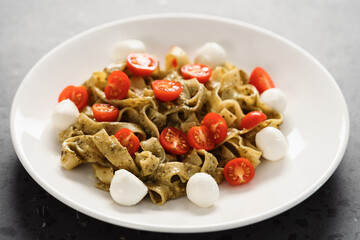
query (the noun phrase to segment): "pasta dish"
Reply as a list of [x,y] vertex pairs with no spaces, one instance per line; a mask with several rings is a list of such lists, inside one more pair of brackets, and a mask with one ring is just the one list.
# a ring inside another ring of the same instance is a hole
[[[261,98],[262,90],[251,84],[251,78],[246,72],[226,60],[220,65],[208,67],[210,73],[200,64],[191,64],[188,55],[179,47],[173,47],[165,57],[165,65],[162,69],[153,55],[141,53],[135,54],[108,66],[102,71],[94,72],[88,80],[83,83],[81,87],[86,90],[86,98],[79,87],[71,86],[58,100],[71,99],[80,112],[73,123],[59,133],[59,139],[62,145],[61,164],[66,170],[71,170],[81,164],[91,164],[97,181],[96,187],[109,192],[116,170],[125,170],[136,176],[147,187],[147,193],[154,204],[163,205],[166,201],[186,195],[186,188],[190,178],[197,173],[207,173],[219,184],[226,178],[231,184],[231,178],[245,182],[250,170],[257,167],[265,156],[256,138],[258,133],[265,128],[279,129],[283,121],[282,113],[265,103]],[[240,177],[237,171],[231,172],[232,166],[224,167],[233,159],[246,158],[251,164],[251,169],[243,168],[244,172]],[[246,122],[247,114],[259,114]],[[147,68],[137,69],[136,64],[146,64]],[[127,77],[129,81],[121,81]],[[186,64],[191,68],[185,69]]]

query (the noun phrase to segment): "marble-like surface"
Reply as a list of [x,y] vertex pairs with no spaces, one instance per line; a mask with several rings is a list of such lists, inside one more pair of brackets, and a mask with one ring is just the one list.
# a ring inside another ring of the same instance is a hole
[[[230,0],[225,1],[213,0],[142,0],[74,1],[46,0],[26,1],[0,0],[0,185],[0,239],[158,239],[162,238],[183,239],[348,239],[360,240],[360,234],[360,120],[360,96],[357,92],[360,88],[360,0],[306,0],[302,1],[286,0],[246,0],[242,1]],[[313,195],[297,206],[277,216],[253,225],[227,231],[186,235],[145,232],[119,227],[96,220],[73,210],[52,197],[37,184],[27,173],[19,161],[13,148],[10,136],[9,124],[10,107],[17,88],[25,75],[44,54],[63,41],[91,27],[117,19],[140,15],[166,12],[177,12],[200,13],[227,17],[251,23],[279,34],[299,45],[320,61],[335,78],[345,97],[350,112],[351,128],[349,143],[341,164],[330,179]]]

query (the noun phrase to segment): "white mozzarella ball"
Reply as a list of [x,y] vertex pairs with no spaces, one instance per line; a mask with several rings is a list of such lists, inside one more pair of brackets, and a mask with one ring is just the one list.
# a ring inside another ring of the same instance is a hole
[[260,150],[263,154],[262,155],[265,159],[273,161],[275,161],[279,160],[285,156],[287,152],[288,147],[288,143],[284,135],[279,129],[272,127],[265,127],[256,134],[255,139],[256,145]]
[[223,65],[226,61],[226,53],[223,47],[218,44],[215,42],[208,42],[201,47],[196,51],[195,58],[195,63],[199,64],[203,64],[208,66],[212,68],[214,68],[217,66]]
[[128,55],[128,54],[133,53],[145,52],[146,50],[144,43],[142,41],[134,39],[129,39],[120,42],[115,45],[113,52],[113,60],[116,61],[121,61],[125,60]]
[[114,201],[121,205],[126,206],[131,206],[136,204],[142,200],[146,196],[148,189],[145,184],[132,173],[124,169],[121,169],[116,171],[110,185],[110,194]]
[[189,179],[186,188],[187,198],[195,204],[203,208],[207,208],[213,205],[218,201],[219,197],[219,189],[218,185],[211,175],[210,175],[206,173],[196,173]]
[[79,115],[79,111],[75,104],[69,99],[65,99],[57,104],[54,109],[51,118],[51,122],[53,126],[59,130],[64,130],[68,127],[76,122]]
[[287,103],[286,96],[280,89],[276,88],[270,88],[262,93],[260,97],[260,100],[267,105],[281,113],[283,113],[285,110]]

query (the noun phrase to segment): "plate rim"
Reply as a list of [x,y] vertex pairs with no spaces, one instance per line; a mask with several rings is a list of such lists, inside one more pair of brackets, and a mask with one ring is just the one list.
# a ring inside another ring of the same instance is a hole
[[[328,71],[316,58],[293,42],[269,30],[265,29],[253,24],[230,18],[204,14],[190,13],[161,13],[157,14],[149,14],[130,17],[115,20],[95,26],[79,33],[58,44],[39,59],[31,68],[23,78],[17,89],[12,102],[10,114],[10,130],[12,142],[16,153],[21,163],[28,173],[44,190],[48,192],[56,199],[75,210],[102,221],[119,226],[148,231],[176,233],[190,233],[211,232],[236,228],[249,225],[270,218],[286,211],[297,205],[309,197],[319,189],[333,174],[341,162],[347,148],[350,130],[350,124],[349,113],[345,98],[338,84]],[[341,98],[344,109],[344,120],[345,126],[343,139],[333,160],[321,177],[302,193],[298,195],[290,201],[268,211],[248,218],[245,224],[239,224],[239,220],[228,223],[217,224],[200,227],[187,227],[159,226],[132,222],[106,217],[72,200],[65,197],[38,175],[30,163],[22,148],[21,144],[16,141],[15,130],[15,115],[16,109],[19,104],[19,93],[23,91],[25,83],[34,70],[56,51],[71,42],[93,32],[116,25],[132,22],[154,19],[165,19],[168,18],[182,18],[206,20],[216,21],[236,25],[260,32],[270,36],[290,46],[303,54],[308,58],[322,70],[332,82],[337,92]]]

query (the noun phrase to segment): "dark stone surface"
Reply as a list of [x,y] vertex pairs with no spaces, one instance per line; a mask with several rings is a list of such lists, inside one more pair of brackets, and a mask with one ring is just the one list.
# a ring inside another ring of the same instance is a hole
[[[332,240],[345,239],[360,240],[360,137],[359,128],[360,98],[358,92],[360,88],[360,1],[356,0],[343,1],[339,0],[313,0],[295,1],[277,0],[239,1],[233,0],[225,1],[207,0],[193,1],[188,0],[178,1],[171,0],[125,1],[121,0],[97,1],[46,1],[42,0],[30,1],[0,0],[0,183],[0,239],[170,239],[208,239],[212,240],[239,239],[325,239]],[[241,228],[219,232],[195,234],[175,234],[144,232],[120,227],[105,223],[89,217],[70,208],[58,201],[41,188],[28,174],[20,163],[13,148],[10,136],[9,123],[10,107],[17,88],[25,75],[44,54],[66,39],[86,29],[116,19],[145,14],[166,12],[181,12],[202,13],[227,17],[248,22],[270,30],[283,36],[299,45],[320,61],[335,78],[345,97],[350,112],[351,128],[349,143],[342,162],[331,178],[315,193],[299,205],[273,218]]]

